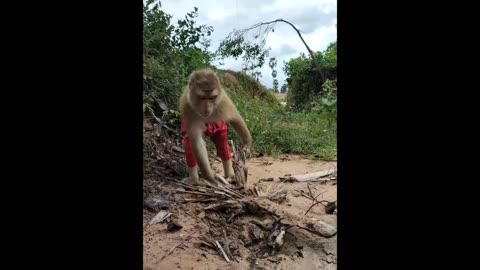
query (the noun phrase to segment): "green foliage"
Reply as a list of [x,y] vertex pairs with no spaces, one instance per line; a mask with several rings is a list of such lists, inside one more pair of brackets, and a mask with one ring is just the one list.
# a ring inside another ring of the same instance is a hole
[[337,44],[336,42],[332,42],[327,48],[324,54],[324,61],[323,63],[325,67],[328,70],[335,70],[336,72],[337,62]]
[[277,69],[276,71],[277,61],[275,58],[275,57],[271,57],[269,62],[269,66],[272,70],[273,84],[273,91],[277,93],[279,92],[278,83],[279,85],[277,78],[276,80],[277,74]]
[[220,44],[216,54],[222,59],[228,57],[233,57],[237,60],[241,56],[243,60],[242,65],[243,70],[248,72],[250,76],[251,76],[258,80],[261,76],[261,72],[256,69],[263,67],[266,59],[269,55],[270,48],[268,49],[263,49],[263,44],[256,44],[246,41],[243,36],[233,37],[229,36],[224,40]]
[[337,118],[337,97],[336,90],[337,92],[336,80],[332,81],[333,80],[328,80],[324,83],[323,88],[324,94],[318,97],[311,103],[313,112],[316,112],[324,116],[328,121],[329,128],[336,122]]
[[[332,159],[336,158],[336,122],[329,124],[329,120],[321,113],[313,111],[308,113],[287,111],[281,107],[266,106],[264,102],[256,99],[251,99],[246,92],[235,93],[228,91],[230,96],[244,118],[253,138],[253,152],[273,155],[282,153],[303,154],[308,154],[327,159]],[[240,142],[238,138],[230,126],[228,136],[236,142]]]
[[143,95],[143,112],[146,113],[150,111],[153,111],[152,104],[154,103],[154,99],[152,97]]
[[173,126],[179,126],[180,124],[180,113],[178,110],[170,109],[166,111],[165,110],[164,114],[168,120],[168,123]]
[[[322,83],[322,79],[316,70],[316,68],[311,59],[302,54],[299,57],[292,59],[284,65],[284,71],[287,76],[287,80],[289,92],[288,97],[288,105],[295,111],[310,110],[315,104],[311,102],[327,94]],[[325,52],[317,52],[314,54],[315,58],[319,61],[320,65],[328,80],[336,80],[337,66],[337,50],[336,41],[328,46]]]
[[[197,25],[195,21],[198,16],[198,7],[186,14],[184,18],[179,20],[175,26],[171,22],[172,16],[161,10],[161,6],[152,0],[148,0],[144,5],[143,12],[143,21],[144,29],[143,33],[144,45],[144,68],[143,72],[144,96],[145,109],[151,106],[152,100],[147,97],[153,97],[163,101],[167,104],[169,109],[176,110],[178,105],[178,100],[186,83],[189,74],[194,70],[210,66],[210,63],[214,55],[208,51],[211,42],[208,38],[213,31],[213,27],[204,25]],[[169,116],[178,118],[177,114],[169,114]]]
[[241,92],[248,96],[250,99],[254,99],[262,101],[266,104],[265,105],[271,106],[276,108],[279,107],[279,103],[276,98],[275,95],[264,86],[255,79],[247,74],[245,71],[239,72],[228,70],[219,70],[220,71],[218,74],[223,85],[225,85],[224,80],[222,73],[228,73],[234,75],[238,81],[240,86]]
[[273,79],[273,91],[277,93],[279,92],[278,85],[279,84],[277,79],[275,79],[277,78]]

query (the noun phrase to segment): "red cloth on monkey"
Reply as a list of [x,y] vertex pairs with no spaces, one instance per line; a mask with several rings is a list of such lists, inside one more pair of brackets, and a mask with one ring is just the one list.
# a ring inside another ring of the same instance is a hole
[[[210,137],[216,146],[217,154],[222,160],[227,160],[231,159],[231,154],[228,143],[227,132],[227,124],[222,121],[212,123],[208,123],[206,127],[203,131],[204,135]],[[191,168],[196,166],[197,162],[193,153],[191,149],[188,137],[183,119],[181,121],[181,133],[184,139],[184,144],[187,166]]]

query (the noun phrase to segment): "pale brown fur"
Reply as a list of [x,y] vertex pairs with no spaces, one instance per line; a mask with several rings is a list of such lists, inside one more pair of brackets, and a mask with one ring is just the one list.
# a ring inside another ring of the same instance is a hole
[[[202,132],[206,123],[210,123],[220,121],[224,121],[232,126],[242,142],[245,151],[249,154],[252,143],[252,139],[249,131],[243,119],[235,106],[222,87],[218,78],[211,69],[205,69],[194,71],[190,76],[189,80],[180,99],[179,106],[182,117],[184,121],[191,148],[202,174],[207,180],[214,180],[214,174],[208,161],[208,154],[205,143],[202,137]],[[234,176],[231,160],[223,161],[225,176],[231,178]],[[190,169],[189,173],[191,180],[198,180],[197,167]]]

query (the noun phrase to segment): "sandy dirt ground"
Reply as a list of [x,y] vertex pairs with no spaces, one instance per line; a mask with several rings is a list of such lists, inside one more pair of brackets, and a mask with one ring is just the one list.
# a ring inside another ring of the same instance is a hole
[[[143,257],[144,263],[144,269],[157,269],[161,270],[180,269],[200,269],[204,270],[227,269],[336,269],[337,254],[336,252],[337,236],[327,239],[296,228],[289,229],[284,242],[280,249],[273,254],[261,254],[241,245],[237,244],[239,239],[247,239],[249,234],[240,228],[235,232],[235,222],[248,222],[249,218],[233,222],[227,229],[228,238],[237,241],[232,241],[231,248],[236,259],[227,263],[218,251],[201,245],[201,240],[207,236],[218,235],[220,229],[209,226],[209,222],[204,218],[205,214],[203,210],[209,203],[175,203],[168,210],[183,227],[179,230],[172,232],[167,232],[165,224],[149,225],[145,224],[156,214],[144,209]],[[288,190],[287,200],[277,206],[284,211],[297,215],[303,215],[312,204],[312,201],[300,195],[301,190],[307,192],[307,183],[314,194],[321,194],[318,200],[337,201],[337,190],[336,181],[291,183],[282,182],[278,179],[288,174],[294,175],[309,173],[331,168],[336,166],[336,162],[318,161],[309,160],[301,156],[289,155],[283,155],[277,158],[269,157],[253,158],[247,161],[249,174],[248,178],[249,186],[256,185],[266,190],[281,187]],[[315,220],[319,220],[336,227],[337,223],[336,215],[326,215],[323,206],[314,206],[305,217]],[[169,194],[171,200],[180,200],[186,194]],[[221,173],[221,164],[216,162],[214,167],[217,172]],[[264,179],[274,177],[274,181],[259,182],[260,179]]]

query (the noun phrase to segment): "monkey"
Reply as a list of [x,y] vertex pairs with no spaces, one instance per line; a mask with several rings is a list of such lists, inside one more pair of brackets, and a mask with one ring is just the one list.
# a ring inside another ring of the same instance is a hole
[[193,71],[190,75],[179,101],[179,106],[181,122],[181,133],[184,139],[185,156],[187,162],[188,176],[185,180],[193,184],[199,184],[198,168],[204,178],[210,181],[214,181],[215,177],[209,163],[207,150],[203,135],[210,137],[214,143],[217,151],[217,156],[221,157],[225,179],[234,180],[235,174],[232,165],[232,159],[227,136],[228,128],[227,124],[231,125],[243,144],[243,150],[249,157],[252,144],[252,138],[244,120],[222,86],[219,79],[212,69],[208,68]]

